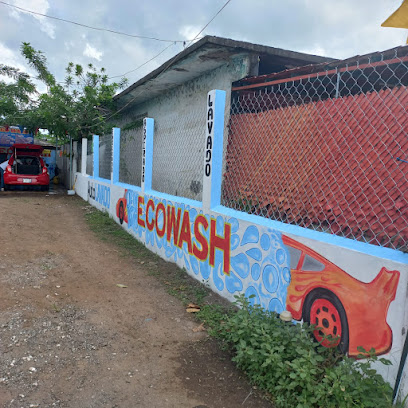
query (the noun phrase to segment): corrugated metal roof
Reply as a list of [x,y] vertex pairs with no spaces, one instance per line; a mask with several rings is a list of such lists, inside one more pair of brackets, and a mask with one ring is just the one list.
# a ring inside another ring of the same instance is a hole
[[361,66],[366,63],[374,64],[377,62],[393,59],[403,59],[408,56],[408,46],[400,46],[388,50],[366,54],[362,56],[358,55],[342,60],[334,60],[321,63],[306,65],[289,69],[275,73],[245,78],[239,81],[234,84],[233,90],[247,89],[247,85],[257,85],[260,87],[264,86],[266,82],[269,82],[281,79],[290,79],[294,77],[319,73],[325,75],[327,71],[345,68],[346,67]]
[[114,97],[115,104],[122,109],[131,105],[136,105],[161,94],[182,84],[215,69],[220,66],[228,63],[232,57],[241,54],[258,56],[265,55],[286,66],[296,66],[311,63],[319,63],[323,61],[335,61],[331,58],[324,57],[241,41],[212,36],[206,36],[199,41],[185,49],[153,71],[130,86]]

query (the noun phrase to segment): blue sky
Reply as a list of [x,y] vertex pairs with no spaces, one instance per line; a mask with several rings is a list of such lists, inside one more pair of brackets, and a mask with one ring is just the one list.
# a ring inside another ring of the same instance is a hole
[[[386,49],[405,44],[408,30],[380,27],[381,23],[401,4],[401,0],[254,0],[250,2],[242,0],[232,0],[203,33],[292,50],[339,58],[345,58],[355,55]],[[160,56],[142,68],[128,75],[130,84],[153,70],[183,49],[183,43],[162,42],[126,37],[110,33],[97,31],[25,13],[0,3],[0,63],[16,66],[32,73],[18,51],[22,42],[30,42],[33,47],[46,53],[51,69],[61,81],[64,77],[64,69],[70,61],[83,64],[92,63],[97,66],[106,68],[109,76],[120,75],[139,66],[169,46]],[[33,11],[79,22],[87,25],[107,28],[132,34],[156,37],[168,40],[188,40],[193,38],[208,22],[227,0],[141,0],[135,1],[115,0],[57,0],[4,0],[10,3]]]

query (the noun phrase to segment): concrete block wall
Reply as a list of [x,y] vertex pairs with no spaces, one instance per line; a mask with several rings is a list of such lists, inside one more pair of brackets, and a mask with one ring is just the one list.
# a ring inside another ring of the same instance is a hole
[[[322,319],[323,324],[332,334],[338,334],[341,347],[352,357],[358,354],[357,347],[372,348],[392,362],[391,366],[376,365],[379,372],[394,386],[400,362],[404,342],[408,327],[407,295],[408,273],[408,254],[397,251],[291,225],[236,211],[220,205],[225,121],[225,92],[212,90],[204,99],[205,116],[202,145],[202,201],[163,193],[153,189],[154,160],[154,119],[144,119],[144,144],[141,154],[145,159],[142,171],[142,187],[126,185],[118,182],[120,140],[119,129],[115,129],[113,151],[114,160],[112,181],[77,173],[75,187],[77,194],[102,211],[106,211],[120,225],[153,252],[185,269],[188,274],[207,285],[215,292],[232,301],[236,294],[243,293],[266,309],[279,313],[289,309],[295,321]],[[408,394],[408,385],[405,367],[400,395]]]
[[[231,83],[248,75],[250,64],[249,57],[244,53],[207,74],[201,76],[165,93],[161,96],[145,102],[122,113],[122,119],[118,121],[118,126],[122,127],[138,118],[143,114],[149,117],[155,118],[155,142],[153,156],[157,164],[153,171],[153,187],[158,191],[177,196],[200,200],[202,196],[202,176],[203,172],[201,158],[203,147],[200,143],[205,134],[205,105],[206,95],[209,89],[222,89],[226,91],[226,111],[229,116],[230,106]],[[174,177],[175,170],[180,177]],[[226,128],[228,122],[228,118],[224,123]]]

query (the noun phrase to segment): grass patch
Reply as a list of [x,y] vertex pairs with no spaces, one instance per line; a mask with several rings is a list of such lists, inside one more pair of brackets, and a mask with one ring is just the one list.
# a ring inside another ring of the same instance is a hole
[[120,249],[121,249],[124,255],[128,255],[138,260],[151,260],[159,258],[151,252],[143,245],[117,224],[113,219],[109,217],[108,213],[102,212],[92,207],[88,207],[85,216],[86,220],[90,228],[97,236],[101,240],[107,242],[111,242]]
[[[277,408],[347,408],[351,407],[370,408],[391,408],[392,389],[370,365],[374,361],[379,360],[385,364],[389,364],[388,360],[376,357],[373,350],[367,351],[361,349],[363,360],[355,360],[342,355],[335,348],[326,349],[311,339],[312,328],[283,322],[273,313],[264,310],[257,306],[252,306],[244,296],[237,297],[236,306],[225,302],[220,303],[214,302],[218,298],[204,285],[189,276],[187,272],[155,255],[110,218],[108,214],[87,206],[85,217],[89,226],[101,240],[109,242],[135,261],[145,265],[149,274],[161,282],[168,292],[186,305],[191,302],[200,305],[201,309],[196,315],[197,319],[205,323],[209,334],[216,338],[222,348],[230,351],[237,366],[245,372],[252,383],[264,391]],[[402,408],[401,402],[397,407]]]
[[208,295],[212,292],[202,284],[189,276],[185,270],[181,269],[176,265],[165,261],[161,258],[149,250],[141,243],[120,226],[106,213],[98,210],[91,206],[86,206],[86,211],[85,218],[90,228],[100,240],[113,244],[121,251],[123,255],[128,256],[136,262],[143,264],[147,269],[149,275],[153,276],[162,283],[168,293],[180,300],[186,305],[191,302],[199,305],[203,305]]

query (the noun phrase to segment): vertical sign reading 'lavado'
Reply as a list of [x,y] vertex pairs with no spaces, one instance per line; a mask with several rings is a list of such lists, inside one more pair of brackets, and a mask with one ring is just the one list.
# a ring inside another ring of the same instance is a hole
[[142,185],[145,181],[145,173],[146,155],[146,135],[147,129],[146,131],[147,126],[146,121],[146,117],[143,121],[143,139],[142,158],[142,177],[141,179]]
[[212,92],[208,93],[207,106],[207,120],[206,133],[205,166],[205,176],[209,178],[211,174],[212,160],[213,135],[214,123],[214,115],[213,102],[214,96]]
[[207,94],[206,128],[205,148],[204,163],[203,192],[202,202],[204,210],[210,210],[221,204],[220,203],[222,175],[223,145],[224,119],[225,111],[225,91],[217,90],[212,90]]

